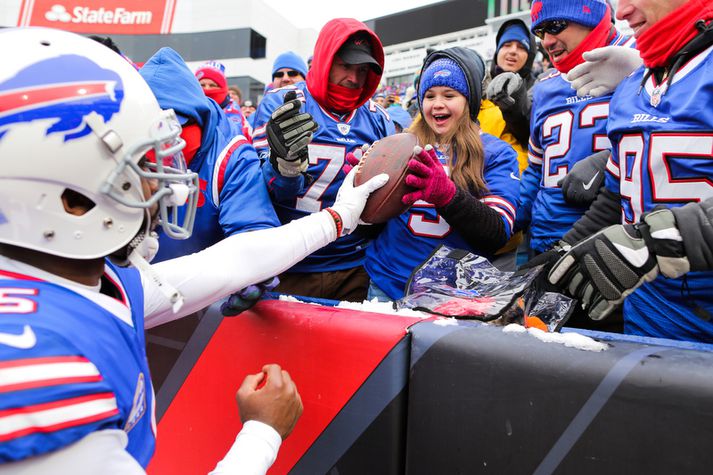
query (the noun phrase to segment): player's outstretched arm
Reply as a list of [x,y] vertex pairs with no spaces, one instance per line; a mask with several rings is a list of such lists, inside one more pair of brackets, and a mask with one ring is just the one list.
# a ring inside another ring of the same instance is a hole
[[276,228],[265,229],[233,235],[198,253],[158,263],[151,266],[184,296],[185,303],[178,313],[173,313],[170,302],[165,298],[153,280],[144,278],[145,306],[145,326],[149,328],[190,314],[228,296],[235,291],[270,278],[288,269],[312,253],[343,235],[351,233],[356,227],[369,195],[388,181],[388,174],[379,175],[356,188],[353,183],[358,168],[354,168],[346,177],[333,206],[329,208]]

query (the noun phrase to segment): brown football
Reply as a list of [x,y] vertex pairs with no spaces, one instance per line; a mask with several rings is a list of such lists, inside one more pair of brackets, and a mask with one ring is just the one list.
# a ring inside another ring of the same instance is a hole
[[405,180],[408,170],[408,163],[413,154],[413,149],[418,143],[416,136],[410,133],[401,133],[386,137],[374,143],[365,154],[361,167],[355,177],[355,185],[361,185],[373,177],[386,172],[389,176],[389,181],[381,188],[372,193],[368,199],[361,217],[363,221],[370,223],[382,223],[405,212],[409,207],[401,202],[402,197],[413,189],[405,184]]

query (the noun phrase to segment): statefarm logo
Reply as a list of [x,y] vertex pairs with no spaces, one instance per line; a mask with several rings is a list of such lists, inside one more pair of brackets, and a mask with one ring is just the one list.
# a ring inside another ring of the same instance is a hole
[[53,22],[91,24],[110,24],[133,25],[151,24],[152,18],[152,11],[131,11],[121,7],[113,9],[106,9],[102,7],[97,9],[93,9],[85,6],[75,6],[70,14],[64,5],[55,4],[44,15],[46,20]]

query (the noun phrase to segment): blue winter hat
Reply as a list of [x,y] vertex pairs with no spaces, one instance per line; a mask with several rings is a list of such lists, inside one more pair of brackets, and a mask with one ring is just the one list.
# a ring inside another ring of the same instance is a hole
[[497,44],[496,53],[501,48],[503,44],[513,41],[516,41],[520,43],[529,51],[530,47],[530,36],[524,25],[518,22],[519,23],[513,23],[506,28],[502,33]]
[[279,69],[288,68],[297,71],[305,78],[307,74],[307,66],[302,58],[292,51],[288,51],[279,55],[274,61],[272,73],[274,75]]
[[412,118],[409,113],[399,105],[395,104],[387,108],[387,111],[391,117],[392,121],[400,125],[402,129],[407,129],[411,126],[412,122]]
[[531,31],[534,31],[543,22],[554,20],[567,20],[591,28],[596,27],[600,22],[606,13],[608,5],[605,0],[536,0],[531,7]]
[[459,92],[470,101],[470,92],[465,74],[455,61],[449,58],[444,57],[434,60],[421,75],[419,93],[419,102],[422,103],[424,95],[430,88],[440,86],[449,87]]

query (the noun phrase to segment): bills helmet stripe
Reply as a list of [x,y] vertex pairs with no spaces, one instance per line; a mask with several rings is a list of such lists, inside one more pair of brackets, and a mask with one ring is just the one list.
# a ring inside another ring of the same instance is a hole
[[19,71],[13,76],[0,84],[0,140],[16,124],[53,119],[47,126],[46,135],[57,133],[62,134],[65,142],[89,135],[90,129],[84,118],[94,112],[108,122],[114,114],[119,112],[124,95],[123,83],[118,73],[104,68],[85,57],[69,54],[43,60],[30,65]]

